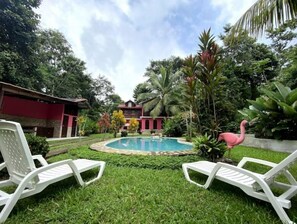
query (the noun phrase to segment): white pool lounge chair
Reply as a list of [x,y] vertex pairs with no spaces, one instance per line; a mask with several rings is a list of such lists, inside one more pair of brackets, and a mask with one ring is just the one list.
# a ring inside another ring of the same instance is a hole
[[[190,163],[184,163],[182,166],[185,178],[190,182],[206,189],[210,186],[214,178],[227,183],[241,188],[246,194],[264,201],[270,202],[283,223],[293,223],[285,212],[284,208],[288,209],[291,207],[291,203],[290,199],[297,194],[297,183],[295,179],[288,170],[289,166],[295,162],[297,158],[297,150],[290,155],[278,164],[258,159],[244,157],[237,166],[219,162],[215,163],[206,161],[201,161]],[[245,169],[242,167],[248,162],[252,162],[272,167],[269,171],[264,174],[255,173]],[[194,181],[190,178],[188,170],[193,170],[208,176],[208,177],[204,185]],[[276,177],[282,173],[288,179],[288,183],[284,183],[276,181]],[[283,190],[284,191],[281,195],[277,196],[271,191],[271,187],[275,187]]]
[[[10,178],[7,180],[0,181],[0,188],[12,185],[16,185],[17,187],[14,193],[9,194],[0,190],[0,205],[4,205],[0,214],[0,223],[4,222],[7,218],[15,205],[19,199],[39,193],[49,185],[69,177],[74,176],[79,185],[85,186],[97,180],[102,176],[105,166],[105,161],[98,161],[83,159],[72,160],[70,159],[49,164],[47,162],[41,155],[32,156],[24,134],[20,124],[15,122],[0,120],[0,148],[4,161],[0,166],[0,170],[6,167]],[[98,168],[98,175],[87,182],[84,182],[80,174],[85,171],[89,170],[94,168]],[[43,165],[37,169],[33,160],[37,160]]]

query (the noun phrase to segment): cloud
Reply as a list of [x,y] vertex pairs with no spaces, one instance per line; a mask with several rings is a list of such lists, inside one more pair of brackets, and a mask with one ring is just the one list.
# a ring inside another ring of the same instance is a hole
[[213,7],[218,8],[220,12],[218,17],[217,18],[218,22],[222,21],[226,21],[227,23],[234,24],[257,0],[239,0],[241,1],[235,0],[211,0],[210,2]]
[[144,81],[143,75],[145,71],[145,68],[149,66],[149,61],[167,58],[173,55],[187,55],[175,39],[176,35],[174,29],[166,20],[174,9],[188,2],[179,0],[165,1],[154,0],[148,1],[144,0],[140,1],[117,0],[105,1],[97,1],[67,0],[63,1],[55,0],[44,0],[41,5],[38,11],[41,15],[41,27],[56,29],[62,32],[70,43],[77,57],[85,61],[88,69],[95,79],[100,74],[106,76],[115,86],[116,92],[125,100],[132,99],[133,90],[138,83]]
[[85,61],[88,70],[95,79],[100,74],[107,77],[115,87],[115,91],[124,100],[132,99],[133,90],[137,84],[144,81],[143,75],[151,60],[160,60],[173,55],[183,57],[197,51],[198,35],[205,29],[211,28],[216,35],[222,31],[222,27],[228,22],[233,22],[243,11],[237,9],[253,4],[246,0],[238,2],[234,0],[211,0],[210,4],[208,0],[173,0],[167,1],[151,0],[64,0],[43,0],[37,13],[41,14],[41,27],[55,29],[62,32],[72,47],[77,57]]

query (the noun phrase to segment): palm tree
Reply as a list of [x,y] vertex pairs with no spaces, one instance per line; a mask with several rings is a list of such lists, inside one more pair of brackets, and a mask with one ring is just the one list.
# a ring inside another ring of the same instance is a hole
[[178,104],[179,106],[178,100],[176,96],[177,92],[176,93],[177,83],[180,76],[178,72],[172,74],[172,69],[161,66],[160,70],[160,74],[156,74],[155,72],[150,72],[148,81],[146,83],[146,88],[150,91],[139,94],[137,99],[139,102],[143,102],[144,112],[150,111],[150,115],[154,118],[158,116],[164,112],[167,116],[175,114],[178,112]]
[[255,4],[250,7],[245,13],[236,23],[234,26],[233,31],[237,32],[241,29],[245,29],[251,34],[257,36],[261,35],[265,30],[269,28],[273,28],[277,27],[283,23],[288,20],[292,20],[297,18],[297,0],[258,0]]

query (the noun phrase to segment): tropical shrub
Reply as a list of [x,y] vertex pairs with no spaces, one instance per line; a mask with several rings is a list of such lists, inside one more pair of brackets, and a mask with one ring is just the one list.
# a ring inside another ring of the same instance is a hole
[[101,117],[98,122],[99,131],[100,133],[104,133],[108,132],[109,129],[111,125],[110,122],[110,117],[108,113],[104,113]]
[[[48,142],[47,142],[45,137],[35,136],[32,134],[25,134],[26,139],[32,155],[42,155],[44,158],[49,151],[49,146]],[[0,155],[0,163],[2,163],[4,161],[1,152]],[[4,172],[1,171],[0,174],[1,177],[5,172]]]
[[97,122],[90,119],[87,119],[84,125],[84,135],[89,136],[90,134],[94,134],[98,133],[99,127]]
[[288,87],[286,87],[278,82],[273,83],[277,89],[276,91],[271,91],[264,88],[260,90],[263,95],[255,100],[247,100],[251,105],[248,109],[246,108],[239,112],[252,121],[250,122],[254,124],[255,137],[278,139],[283,140],[285,139],[290,140],[297,140],[297,88],[292,90]]
[[121,131],[121,137],[127,137],[128,136],[128,132],[126,131]]
[[129,125],[128,129],[130,133],[134,133],[138,130],[139,126],[139,122],[135,119],[137,118],[131,118],[130,122],[129,120]]
[[111,125],[111,129],[113,130],[114,136],[115,138],[116,136],[116,135],[122,126],[126,123],[126,119],[125,118],[122,110],[118,110],[120,111],[113,111]]
[[167,119],[164,124],[164,135],[175,137],[181,137],[186,131],[186,125],[185,121],[182,116],[175,116],[170,119]]
[[79,136],[81,136],[85,135],[85,129],[84,131],[86,120],[87,122],[87,117],[83,115],[79,115],[81,116],[77,117],[77,121],[78,129]]
[[216,161],[221,158],[222,158],[224,154],[226,151],[226,147],[224,142],[220,142],[216,139],[218,138],[211,137],[213,136],[206,134],[193,139],[194,146],[194,150],[198,152],[199,155],[208,159],[212,161]]
[[42,155],[44,158],[49,151],[49,146],[48,142],[47,142],[45,137],[36,136],[31,134],[25,134],[30,150],[32,155]]

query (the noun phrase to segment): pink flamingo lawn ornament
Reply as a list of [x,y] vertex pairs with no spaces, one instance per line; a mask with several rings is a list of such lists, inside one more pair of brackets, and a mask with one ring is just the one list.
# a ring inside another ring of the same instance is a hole
[[245,126],[248,122],[247,120],[243,120],[240,125],[240,136],[234,133],[226,132],[220,134],[218,140],[220,141],[222,140],[226,142],[228,151],[228,156],[230,159],[230,153],[232,148],[235,146],[240,144],[244,141],[245,137]]

